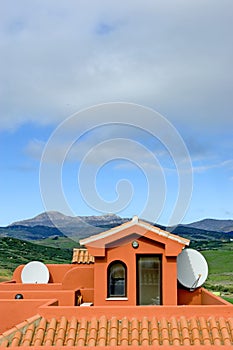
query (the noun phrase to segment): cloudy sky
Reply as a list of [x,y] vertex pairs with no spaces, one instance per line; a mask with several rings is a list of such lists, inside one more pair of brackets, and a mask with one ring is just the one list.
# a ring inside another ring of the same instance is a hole
[[233,24],[233,1],[227,0],[123,1],[27,1],[23,0],[19,2],[0,0],[0,82],[1,202],[0,225],[4,226],[14,221],[34,216],[45,210],[58,210],[70,215],[87,215],[111,212],[130,218],[133,214],[168,225],[178,202],[178,220],[186,223],[205,218],[233,218],[233,67],[233,46],[232,42]]

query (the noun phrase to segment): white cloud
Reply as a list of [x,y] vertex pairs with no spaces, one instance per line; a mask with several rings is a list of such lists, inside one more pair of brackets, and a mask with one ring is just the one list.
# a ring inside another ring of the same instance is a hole
[[231,44],[231,36],[233,24],[230,16],[233,6],[232,1],[181,1],[148,1],[146,5],[137,1],[129,1],[119,6],[119,2],[114,1],[110,2],[104,1],[93,2],[87,1],[51,2],[39,1],[29,2],[25,0],[18,3],[6,2],[1,6],[0,23],[0,35],[1,63],[0,67],[1,87],[0,127],[10,129],[28,121],[39,123],[57,123],[81,108],[97,103],[122,100],[135,102],[154,107],[173,121],[184,121],[193,127],[221,127],[232,122],[232,70],[233,48]]
[[227,169],[229,170],[233,168],[233,160],[226,160],[222,161],[218,160],[219,161],[215,160],[215,163],[208,163],[208,159],[206,159],[206,162],[203,162],[203,165],[194,165],[193,168],[194,172],[198,173],[205,172],[212,169],[218,168],[222,168]]
[[29,142],[24,151],[25,151],[26,154],[35,159],[38,160],[41,158],[45,144],[46,143],[40,140],[34,139]]

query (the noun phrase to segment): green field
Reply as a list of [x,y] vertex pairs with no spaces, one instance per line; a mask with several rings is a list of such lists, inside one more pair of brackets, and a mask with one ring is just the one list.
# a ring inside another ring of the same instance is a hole
[[223,299],[233,304],[233,297],[228,297],[222,296]]
[[207,261],[209,269],[209,273],[208,278],[205,284],[205,288],[213,290],[233,294],[233,242],[226,245],[219,250],[209,250],[200,252],[205,256]]
[[79,243],[67,237],[61,237],[55,236],[57,237],[51,237],[41,240],[37,240],[32,242],[35,244],[39,244],[40,245],[47,246],[55,248],[68,249],[72,250],[73,248],[77,248],[79,247]]
[[56,263],[70,263],[72,259],[72,249],[61,248],[57,248],[46,246],[41,245],[8,237],[3,237],[5,238],[0,238],[0,282],[11,278],[12,274],[16,267],[22,264],[25,264],[33,260],[38,260],[42,262],[51,264]]

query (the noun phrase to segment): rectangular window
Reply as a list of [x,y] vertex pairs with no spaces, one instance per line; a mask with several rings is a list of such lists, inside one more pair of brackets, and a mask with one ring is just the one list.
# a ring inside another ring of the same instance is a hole
[[137,258],[137,301],[138,305],[161,305],[161,256],[155,255],[138,255]]

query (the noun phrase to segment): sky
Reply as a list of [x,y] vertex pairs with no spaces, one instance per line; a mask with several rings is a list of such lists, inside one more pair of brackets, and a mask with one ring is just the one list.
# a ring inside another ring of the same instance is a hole
[[165,225],[188,223],[206,218],[233,219],[233,71],[232,67],[233,57],[233,2],[229,0],[218,1],[214,0],[127,1],[53,1],[0,1],[0,129],[1,205],[0,226],[31,217],[48,210],[57,210],[69,215],[101,215],[107,213],[114,213],[123,217],[136,216]]

